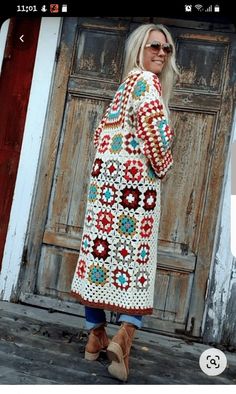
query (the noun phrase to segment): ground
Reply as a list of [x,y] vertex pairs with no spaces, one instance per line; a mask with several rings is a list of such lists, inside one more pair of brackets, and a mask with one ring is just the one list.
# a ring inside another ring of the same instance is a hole
[[[83,329],[84,319],[79,317],[44,309],[18,304],[14,304],[0,301],[0,384],[16,385],[38,384],[67,385],[94,384],[116,385],[124,384],[111,377],[107,371],[108,361],[105,354],[100,356],[99,360],[94,362],[84,360],[84,349],[87,338],[87,332]],[[130,375],[127,384],[139,384],[174,385],[178,384],[225,385],[236,385],[236,352],[224,351],[228,361],[227,367],[221,375],[214,377],[208,376],[202,372],[199,366],[199,357],[203,351],[213,346],[190,341],[139,330],[136,334],[130,358]],[[116,325],[107,325],[108,333],[110,337],[118,330]]]

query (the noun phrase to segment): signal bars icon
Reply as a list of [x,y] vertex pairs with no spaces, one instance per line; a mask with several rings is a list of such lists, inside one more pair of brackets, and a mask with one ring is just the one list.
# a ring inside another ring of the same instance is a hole
[[213,8],[211,4],[205,11],[206,12],[212,12]]

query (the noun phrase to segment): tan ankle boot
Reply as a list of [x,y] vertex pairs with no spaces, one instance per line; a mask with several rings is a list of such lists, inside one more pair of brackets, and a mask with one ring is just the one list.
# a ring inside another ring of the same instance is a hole
[[99,356],[101,351],[107,349],[109,342],[109,340],[107,334],[105,330],[105,326],[104,325],[96,328],[90,331],[89,337],[85,349],[85,359],[88,360],[92,361],[96,360]]
[[129,356],[131,348],[132,342],[135,332],[135,326],[131,324],[127,323],[123,323],[117,334],[113,338],[110,343],[107,349],[107,355],[109,359],[112,363],[108,368],[109,373],[118,379],[123,381],[127,381],[129,372]]

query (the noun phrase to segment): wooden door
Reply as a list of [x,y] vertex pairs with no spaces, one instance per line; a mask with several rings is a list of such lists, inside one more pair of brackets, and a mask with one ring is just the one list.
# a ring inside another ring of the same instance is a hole
[[[154,315],[144,318],[144,326],[169,333],[183,333],[193,336],[201,336],[201,330],[209,272],[212,259],[215,233],[233,110],[231,49],[235,38],[227,34],[173,27],[171,29],[176,41],[179,64],[182,74],[176,87],[172,103],[173,122],[177,136],[173,150],[175,165],[168,179],[162,186],[162,213],[160,227]],[[94,154],[92,139],[95,128],[121,80],[125,40],[128,33],[142,22],[129,18],[104,18],[87,19],[65,18],[61,39],[60,50],[45,135],[35,201],[27,244],[24,268],[21,273],[22,284],[20,299],[31,304],[51,307],[83,315],[83,307],[69,296],[71,282],[78,256],[85,211],[88,181]]]

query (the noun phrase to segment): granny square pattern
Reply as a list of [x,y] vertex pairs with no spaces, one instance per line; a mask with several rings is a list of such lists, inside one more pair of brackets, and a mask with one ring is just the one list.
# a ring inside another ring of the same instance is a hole
[[71,288],[72,294],[82,303],[89,306],[130,314],[143,315],[152,313],[157,260],[158,233],[160,217],[160,188],[161,180],[173,165],[173,160],[170,148],[173,138],[173,132],[169,126],[161,95],[161,87],[158,77],[151,72],[134,69],[119,87],[112,101],[94,134],[94,143],[97,149],[92,167],[89,185],[86,211],[79,257]]

